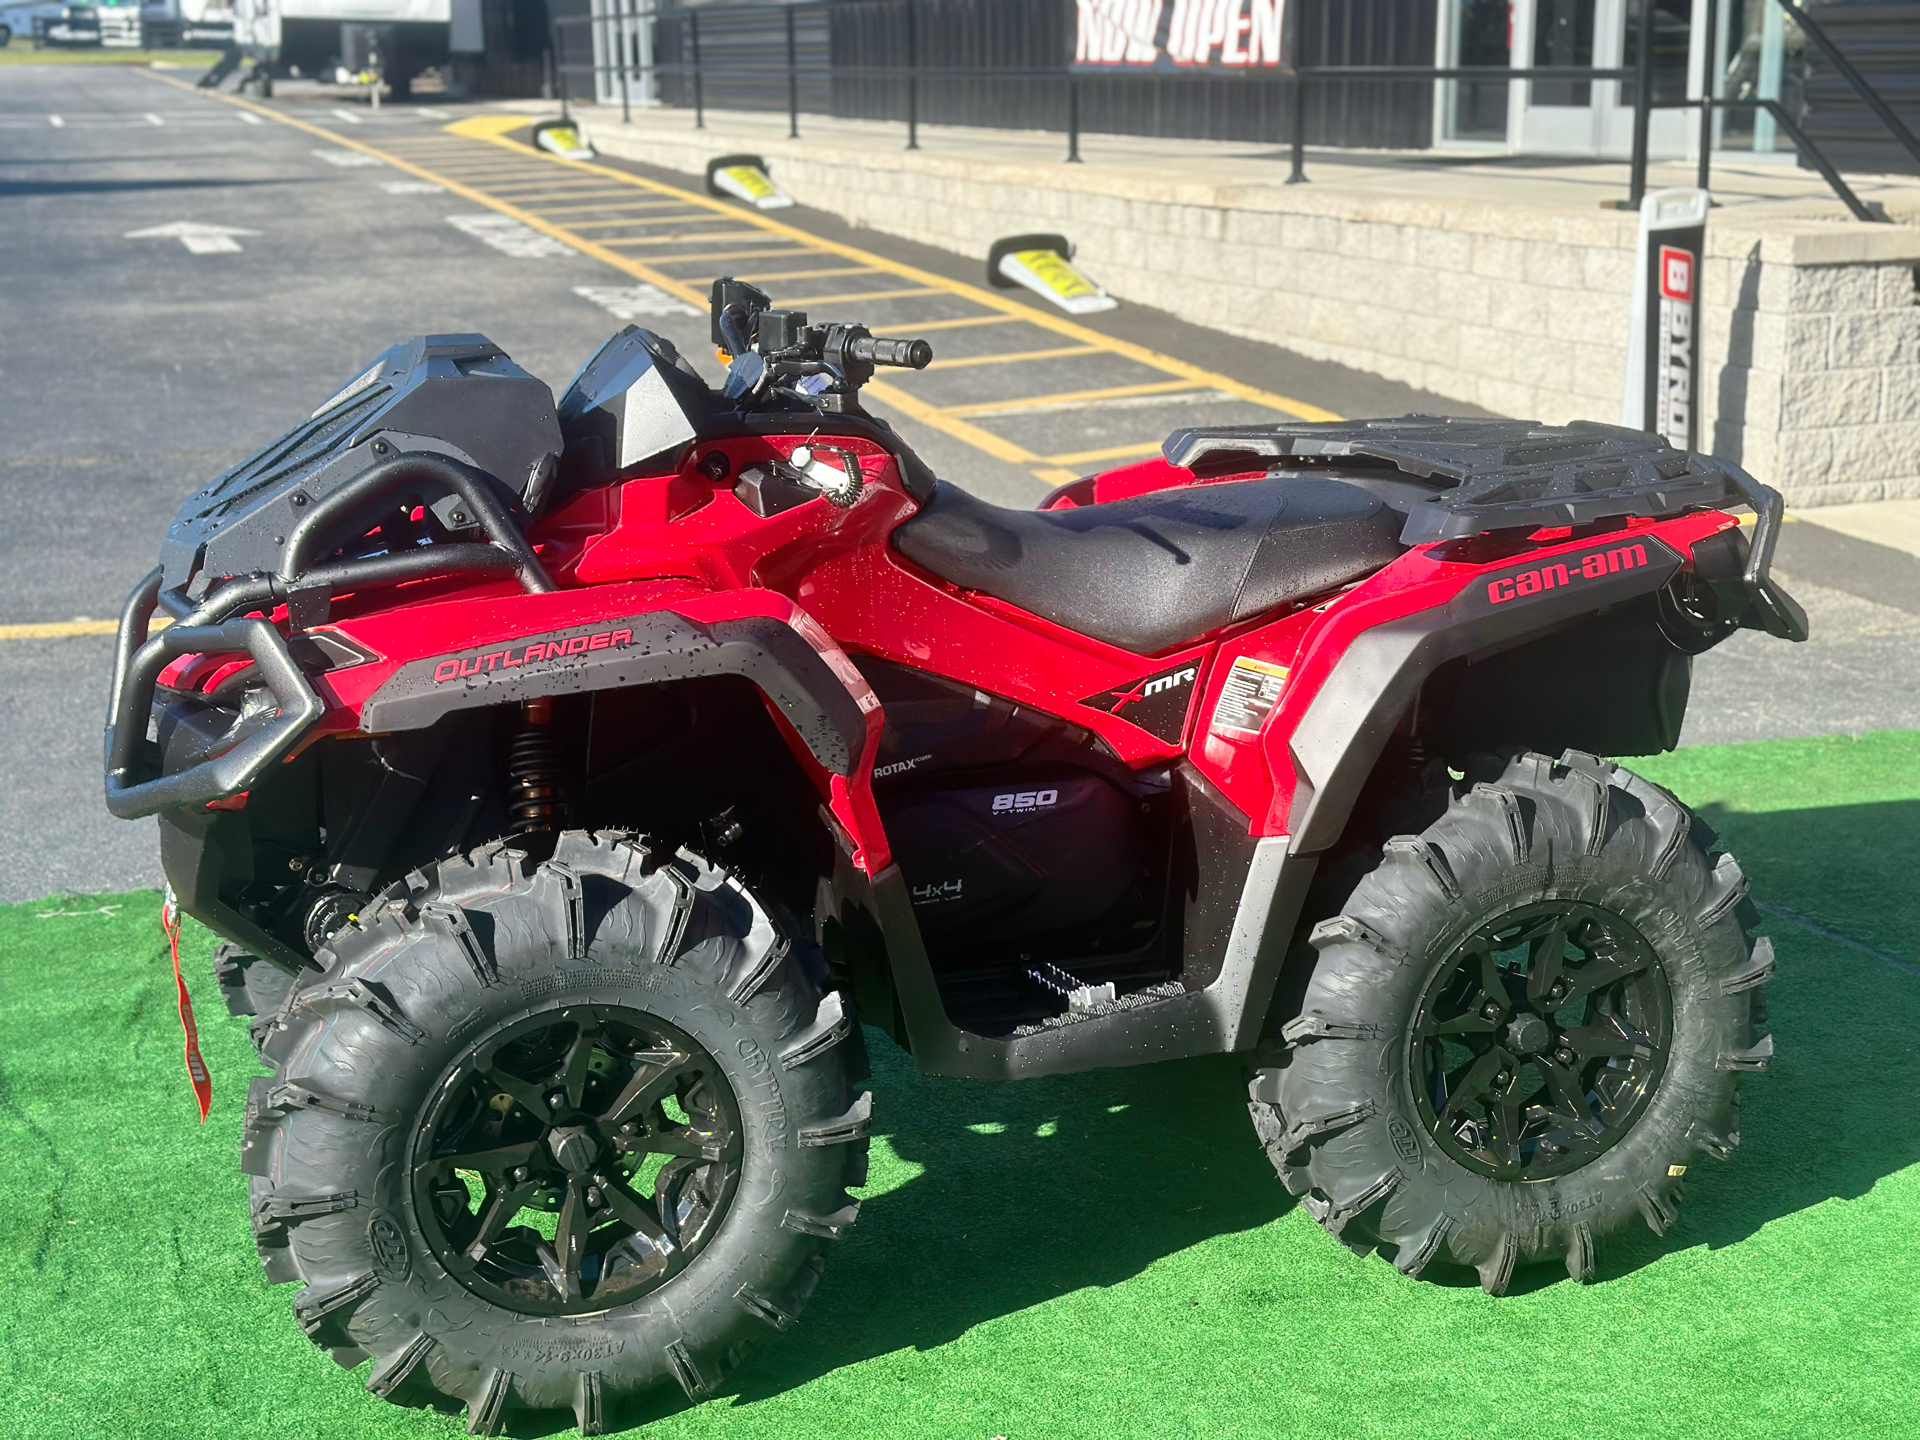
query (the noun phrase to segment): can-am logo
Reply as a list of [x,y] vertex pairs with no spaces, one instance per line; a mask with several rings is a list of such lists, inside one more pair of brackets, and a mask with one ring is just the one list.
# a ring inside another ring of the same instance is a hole
[[1496,605],[1578,583],[1648,566],[1649,558],[1644,543],[1635,544],[1570,557],[1512,574],[1504,575],[1486,582],[1486,595]]
[[480,674],[514,668],[531,663],[556,660],[609,648],[624,648],[632,643],[632,629],[621,628],[527,643],[516,648],[510,645],[502,649],[468,656],[450,656],[437,663],[433,675],[436,685]]

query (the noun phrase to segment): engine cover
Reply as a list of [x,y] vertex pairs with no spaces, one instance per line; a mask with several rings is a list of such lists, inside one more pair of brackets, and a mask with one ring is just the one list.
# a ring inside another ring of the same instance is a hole
[[1071,929],[1096,922],[1113,910],[1139,878],[1144,856],[1139,806],[1110,781],[1087,771],[1023,774],[1018,780],[921,792],[886,813],[888,833],[923,932],[937,957],[945,942],[989,943]]

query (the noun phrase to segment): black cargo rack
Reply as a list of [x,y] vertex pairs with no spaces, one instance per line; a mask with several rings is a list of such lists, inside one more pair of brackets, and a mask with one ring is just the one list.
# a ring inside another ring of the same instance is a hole
[[1181,429],[1172,433],[1161,448],[1168,463],[1204,475],[1282,466],[1392,468],[1405,478],[1433,484],[1433,494],[1410,504],[1400,540],[1410,546],[1496,531],[1582,525],[1617,517],[1668,517],[1703,508],[1751,507],[1757,519],[1743,577],[1756,627],[1794,641],[1806,638],[1805,614],[1768,577],[1784,507],[1779,494],[1726,461],[1676,449],[1648,432],[1590,422],[1552,426],[1526,421],[1412,415],[1393,419]]

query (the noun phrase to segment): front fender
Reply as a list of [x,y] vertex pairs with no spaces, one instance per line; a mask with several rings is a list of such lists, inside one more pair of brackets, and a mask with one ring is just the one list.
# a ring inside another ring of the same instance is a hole
[[[678,596],[667,608],[602,609],[594,618],[548,613],[556,596],[488,604],[493,621],[455,646],[419,653],[393,667],[359,702],[359,729],[369,734],[421,729],[458,710],[633,686],[666,684],[714,675],[738,674],[756,685],[834,817],[862,870],[882,869],[891,859],[869,785],[882,722],[880,702],[844,653],[804,611],[777,591],[747,590]],[[405,634],[380,635],[380,626],[345,624],[338,629],[376,650]]]

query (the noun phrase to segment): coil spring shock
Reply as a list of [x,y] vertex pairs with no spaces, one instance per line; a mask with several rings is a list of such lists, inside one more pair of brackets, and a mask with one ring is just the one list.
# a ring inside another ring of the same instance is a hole
[[550,697],[523,701],[521,727],[513,739],[508,766],[510,830],[515,834],[554,829],[562,823],[567,806],[560,784],[561,767],[558,742],[553,729],[553,703]]

